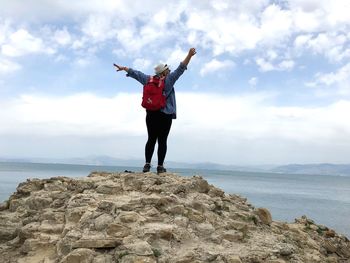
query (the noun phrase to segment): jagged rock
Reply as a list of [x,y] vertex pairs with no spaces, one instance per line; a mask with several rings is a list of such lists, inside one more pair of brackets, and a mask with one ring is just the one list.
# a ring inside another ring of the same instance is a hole
[[223,233],[223,238],[229,241],[234,242],[239,241],[243,239],[243,234],[244,233],[240,232],[234,230],[230,230]]
[[317,225],[314,221],[304,216],[293,223],[273,222],[269,210],[262,208],[256,209],[239,195],[229,194],[211,185],[200,176],[184,177],[168,173],[160,175],[153,174],[92,172],[87,178],[58,177],[47,179],[32,179],[20,184],[14,194],[0,206],[0,261],[6,263],[30,262],[41,263],[134,263],[138,262],[163,263],[171,262],[180,263],[197,263],[204,262],[227,263],[251,263],[256,262],[279,263],[296,263],[313,262],[344,263],[350,260],[349,240],[324,226]]
[[113,263],[115,262],[112,255],[99,255],[94,258],[92,263]]
[[92,263],[94,256],[95,252],[89,249],[80,248],[74,250],[65,257],[64,257],[60,263]]
[[272,222],[272,217],[270,212],[265,208],[259,208],[256,210],[256,214],[257,214],[259,218],[262,222],[263,223],[267,225],[270,225]]
[[25,182],[21,183],[18,185],[16,195],[19,196],[27,196],[34,192],[36,192],[40,190],[44,187],[45,181],[46,180],[33,179],[31,180],[29,179]]
[[215,230],[215,229],[212,224],[208,223],[201,223],[196,226],[196,229],[201,236],[208,236],[212,234]]
[[108,235],[113,237],[122,238],[127,236],[131,234],[131,229],[128,227],[124,225],[117,223],[111,223],[106,229],[106,231]]
[[129,212],[123,211],[118,215],[118,219],[123,223],[132,223],[136,222],[141,219],[141,217],[138,213],[131,211]]
[[95,218],[94,222],[95,228],[97,231],[102,231],[108,227],[113,221],[114,219],[112,215],[108,214],[101,214],[101,215],[96,218]]
[[325,236],[329,238],[331,238],[335,237],[336,234],[334,230],[329,230],[325,232]]
[[291,255],[292,253],[293,255],[294,250],[293,246],[289,245],[285,245],[287,244],[284,245],[280,248],[279,253],[282,256],[287,257]]
[[130,252],[128,253],[132,253],[141,256],[152,256],[154,255],[151,245],[147,242],[142,240],[132,239],[134,238],[130,238],[124,240],[126,250]]
[[117,194],[122,191],[122,186],[117,184],[102,184],[104,185],[100,185],[96,188],[96,192],[98,193],[105,194]]
[[6,227],[0,226],[0,242],[3,241],[9,241],[13,239],[17,236],[17,229],[16,227],[12,227],[4,226]]
[[4,211],[3,210],[9,209],[9,202],[7,201],[0,203],[0,211]]
[[137,255],[128,255],[121,257],[121,259],[117,262],[124,263],[157,263],[156,259],[152,257],[141,256]]
[[227,263],[242,263],[242,262],[239,256],[235,255],[228,255],[230,256],[226,256],[226,259]]
[[324,248],[326,249],[327,253],[335,253],[337,251],[337,247],[332,243],[327,240],[324,242]]

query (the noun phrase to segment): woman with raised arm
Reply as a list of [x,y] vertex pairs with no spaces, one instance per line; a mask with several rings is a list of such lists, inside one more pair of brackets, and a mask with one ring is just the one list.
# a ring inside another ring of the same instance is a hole
[[143,168],[143,172],[149,172],[151,167],[151,162],[155,147],[156,142],[158,142],[158,149],[157,153],[158,157],[157,174],[166,172],[164,166],[164,162],[167,150],[167,139],[172,123],[172,119],[176,119],[176,102],[174,84],[187,68],[188,65],[191,59],[196,53],[195,48],[191,48],[185,58],[173,72],[171,72],[167,64],[160,64],[155,67],[155,76],[147,75],[139,71],[124,66],[116,65],[117,71],[126,71],[128,77],[131,77],[135,79],[145,86],[149,82],[151,77],[164,81],[163,92],[165,99],[165,106],[158,110],[146,110],[146,123],[148,135],[148,139],[145,146],[145,164]]

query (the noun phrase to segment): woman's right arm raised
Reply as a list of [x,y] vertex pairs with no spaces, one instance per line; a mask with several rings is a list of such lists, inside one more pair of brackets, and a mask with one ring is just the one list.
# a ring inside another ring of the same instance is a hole
[[149,79],[151,77],[139,71],[135,70],[134,69],[123,66],[117,65],[118,64],[113,64],[117,71],[126,71],[128,77],[131,77],[135,79],[141,83],[143,85],[145,85]]

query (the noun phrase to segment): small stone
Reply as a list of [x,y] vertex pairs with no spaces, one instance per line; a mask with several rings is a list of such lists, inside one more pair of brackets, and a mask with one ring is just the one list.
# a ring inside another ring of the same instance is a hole
[[174,223],[175,224],[178,226],[182,227],[187,228],[187,227],[189,223],[189,219],[186,217],[181,216],[177,216],[176,218],[175,216]]
[[156,259],[154,257],[146,256],[142,256],[130,254],[128,254],[124,256],[119,260],[116,262],[121,263],[157,263]]
[[132,230],[128,227],[124,225],[116,223],[113,223],[109,225],[106,230],[108,235],[111,236],[119,238],[125,237],[129,235],[130,235],[131,231]]
[[0,226],[0,244],[3,241],[9,241],[13,239],[17,236],[17,231],[16,227],[2,226]]
[[329,230],[324,233],[325,237],[330,238],[335,237],[336,234],[334,230]]
[[208,223],[201,223],[197,225],[196,224],[196,229],[200,235],[204,236],[208,236],[212,234],[215,230],[215,229],[212,224]]
[[286,257],[291,255],[293,252],[293,251],[290,247],[286,246],[282,248],[281,248],[279,252],[281,254],[279,255],[285,256],[286,256]]
[[305,258],[305,262],[316,262],[314,263],[322,262],[320,256],[315,254],[306,254]]
[[41,197],[40,196],[36,197],[30,197],[26,200],[25,204],[29,209],[34,210],[41,210],[50,206],[53,201],[52,198],[45,197]]
[[113,248],[117,247],[122,244],[122,241],[120,239],[108,238],[96,238],[92,236],[88,237],[90,238],[83,238],[74,242],[72,245],[73,248]]
[[267,263],[286,263],[286,261],[282,259],[270,259],[272,260],[268,260]]
[[224,191],[218,188],[212,187],[211,187],[208,193],[209,196],[214,197],[223,197],[225,193]]
[[173,206],[167,209],[166,212],[173,215],[184,215],[188,212],[187,211],[183,205],[175,205],[177,206]]
[[326,240],[324,243],[324,245],[323,245],[327,252],[328,253],[335,253],[337,251],[337,247],[332,243],[331,242]]
[[115,184],[102,184],[104,185],[100,185],[96,188],[96,192],[98,193],[112,195],[112,194],[116,194],[120,193],[123,190],[121,185]]
[[94,251],[87,249],[82,248],[80,249],[76,249],[74,250],[66,256],[64,257],[60,263],[90,263],[93,261],[94,255]]
[[98,256],[94,258],[92,263],[113,263],[115,262],[112,255],[98,255]]
[[193,176],[194,180],[192,182],[191,188],[194,190],[198,191],[200,193],[207,193],[209,190],[209,186],[208,182],[201,177],[199,176]]
[[152,247],[146,241],[138,240],[132,240],[134,241],[130,244],[125,244],[125,246],[127,250],[138,255],[148,256],[152,256],[153,254]]
[[101,231],[107,228],[113,221],[113,217],[111,215],[107,214],[103,214],[101,215],[95,219],[95,228],[97,231]]
[[262,221],[263,224],[270,225],[272,222],[272,218],[271,214],[268,209],[264,208],[258,208],[256,211],[256,213],[261,221]]
[[243,239],[243,234],[244,233],[240,232],[234,230],[231,230],[224,232],[222,236],[225,239],[229,241],[234,242],[239,241]]
[[140,219],[140,215],[138,213],[131,211],[122,211],[118,216],[119,220],[124,223],[133,223],[139,220]]
[[0,203],[0,211],[3,211],[9,209],[9,202],[7,201],[3,201],[5,202]]
[[230,256],[225,256],[226,260],[227,263],[242,263],[242,262],[239,256],[235,255],[228,255]]

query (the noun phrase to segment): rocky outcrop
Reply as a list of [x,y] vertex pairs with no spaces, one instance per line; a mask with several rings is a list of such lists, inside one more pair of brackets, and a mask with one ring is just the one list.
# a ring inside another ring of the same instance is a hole
[[20,184],[9,200],[0,205],[0,262],[39,263],[104,263],[168,262],[172,263],[213,262],[222,263],[267,262],[271,263],[296,262],[350,262],[350,247],[349,240],[324,226],[318,225],[304,216],[293,223],[276,222],[272,220],[270,212],[263,208],[255,208],[243,197],[227,193],[209,184],[201,176],[184,177],[168,173],[163,175],[128,173],[113,173],[95,172],[84,178],[75,178],[59,177],[41,180],[34,179]]

